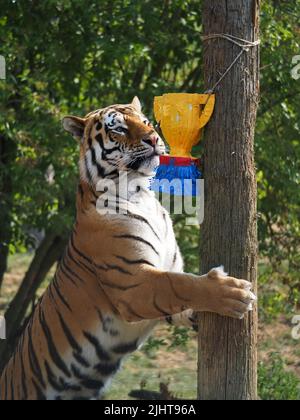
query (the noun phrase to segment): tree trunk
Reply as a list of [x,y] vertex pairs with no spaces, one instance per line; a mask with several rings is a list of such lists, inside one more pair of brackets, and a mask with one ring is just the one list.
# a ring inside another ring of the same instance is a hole
[[22,323],[30,304],[33,300],[38,289],[55,262],[59,260],[67,243],[66,237],[63,237],[51,232],[46,234],[46,236],[37,250],[35,255],[18,291],[11,303],[5,314],[7,333],[7,337],[5,341],[0,341],[0,372],[2,371],[10,357],[13,350],[14,350],[22,328]]
[[0,233],[0,292],[4,275],[7,269],[7,262],[9,251],[9,246],[11,239],[12,232],[11,229],[11,213],[13,201],[12,196],[12,185],[11,174],[9,170],[11,162],[14,161],[16,152],[16,146],[13,141],[9,139],[4,135],[0,135],[0,211],[1,218]]
[[[230,275],[251,281],[256,291],[257,265],[257,190],[254,157],[254,136],[259,93],[259,48],[255,47],[245,52],[216,90],[216,107],[214,115],[205,133],[204,171],[205,185],[205,216],[201,231],[201,269],[203,273],[214,267],[222,264]],[[257,400],[257,309],[242,321],[238,321],[211,314],[201,314],[199,329],[199,400]],[[229,34],[251,41],[257,40],[259,32],[259,0],[204,0],[203,22],[205,35],[222,33]],[[204,55],[205,88],[210,89],[241,51],[239,47],[224,39],[205,40]]]

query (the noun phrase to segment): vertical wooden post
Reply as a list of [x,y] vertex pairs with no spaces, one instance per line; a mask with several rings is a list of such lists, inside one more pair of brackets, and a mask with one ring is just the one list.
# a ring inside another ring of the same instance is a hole
[[[223,264],[230,275],[251,281],[256,291],[257,265],[257,197],[254,155],[254,136],[259,93],[259,48],[255,47],[245,52],[216,90],[216,107],[214,116],[205,132],[204,173],[206,194],[204,223],[201,228],[201,272],[206,272],[213,267]],[[201,314],[199,329],[199,400],[253,400],[257,398],[257,309],[243,321],[232,320],[211,314]],[[204,0],[203,19],[204,35],[217,34],[229,34],[251,41],[257,40],[259,35],[259,0]],[[205,40],[204,49],[205,88],[210,89],[233,61],[240,51],[239,47],[224,39]]]

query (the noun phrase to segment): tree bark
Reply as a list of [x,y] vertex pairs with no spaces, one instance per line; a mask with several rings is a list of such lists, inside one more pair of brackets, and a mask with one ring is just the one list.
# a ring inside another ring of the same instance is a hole
[[48,232],[37,250],[35,255],[28,270],[16,295],[10,304],[5,314],[7,333],[7,337],[5,341],[0,341],[0,373],[5,366],[9,359],[13,350],[14,350],[22,329],[22,324],[30,303],[32,303],[38,289],[52,267],[61,257],[67,242],[67,238],[64,236],[59,236],[52,232]]
[[[230,275],[251,281],[257,291],[257,192],[254,153],[254,141],[256,117],[259,97],[259,47],[254,47],[244,54],[216,90],[216,106],[214,115],[205,133],[204,171],[205,185],[205,216],[201,231],[201,270],[203,274],[213,267],[223,264]],[[198,394],[200,400],[257,400],[257,309],[242,322],[221,317],[211,314],[200,314],[199,339]],[[257,40],[259,35],[259,0],[204,0],[203,20],[204,34],[230,34],[251,41]],[[204,66],[205,88],[210,89],[234,60],[240,51],[239,47],[224,39],[205,40],[204,51]]]

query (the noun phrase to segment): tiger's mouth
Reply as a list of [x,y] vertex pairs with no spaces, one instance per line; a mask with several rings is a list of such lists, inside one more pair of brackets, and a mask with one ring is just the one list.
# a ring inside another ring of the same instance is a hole
[[160,162],[160,156],[164,155],[165,154],[163,150],[157,149],[152,150],[154,151],[149,151],[143,155],[135,158],[129,163],[128,168],[135,171],[140,171],[138,170],[143,169],[147,168],[151,172],[153,171],[159,166]]
[[148,158],[159,157],[166,154],[166,148],[164,144],[162,145],[155,145],[157,146],[153,147],[153,150],[146,151],[149,152],[146,155]]
[[161,150],[155,150],[152,152],[147,156],[146,155],[146,159],[150,159],[155,157],[159,157],[165,154],[165,152]]
[[146,173],[150,175],[156,170],[160,163],[160,157],[166,154],[166,146],[162,141],[152,146],[149,146],[144,149],[142,153],[137,153],[137,155],[132,154],[132,161],[127,165],[129,169],[139,172]]

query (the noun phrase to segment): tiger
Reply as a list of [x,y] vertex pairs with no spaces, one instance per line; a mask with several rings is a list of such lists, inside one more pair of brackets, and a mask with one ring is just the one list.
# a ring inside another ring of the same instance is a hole
[[[91,112],[83,118],[68,115],[63,120],[63,128],[80,143],[79,173],[80,179],[76,199],[77,215],[68,245],[58,265],[55,276],[38,303],[10,360],[2,373],[0,383],[0,400],[90,400],[103,398],[105,391],[128,355],[140,348],[159,322],[164,321],[177,325],[195,325],[198,312],[210,312],[234,318],[241,319],[252,309],[256,298],[248,281],[231,277],[221,267],[213,268],[206,274],[201,276],[185,273],[183,259],[176,241],[171,217],[149,188],[149,184],[162,155],[166,154],[166,147],[156,128],[143,113],[140,100],[136,96],[131,103],[124,105],[114,105]],[[107,195],[111,185],[120,186],[120,174],[126,174],[128,180],[128,191],[121,190],[117,193],[115,213],[111,211],[111,206],[99,205]],[[103,181],[110,183],[110,187],[102,186]]]

